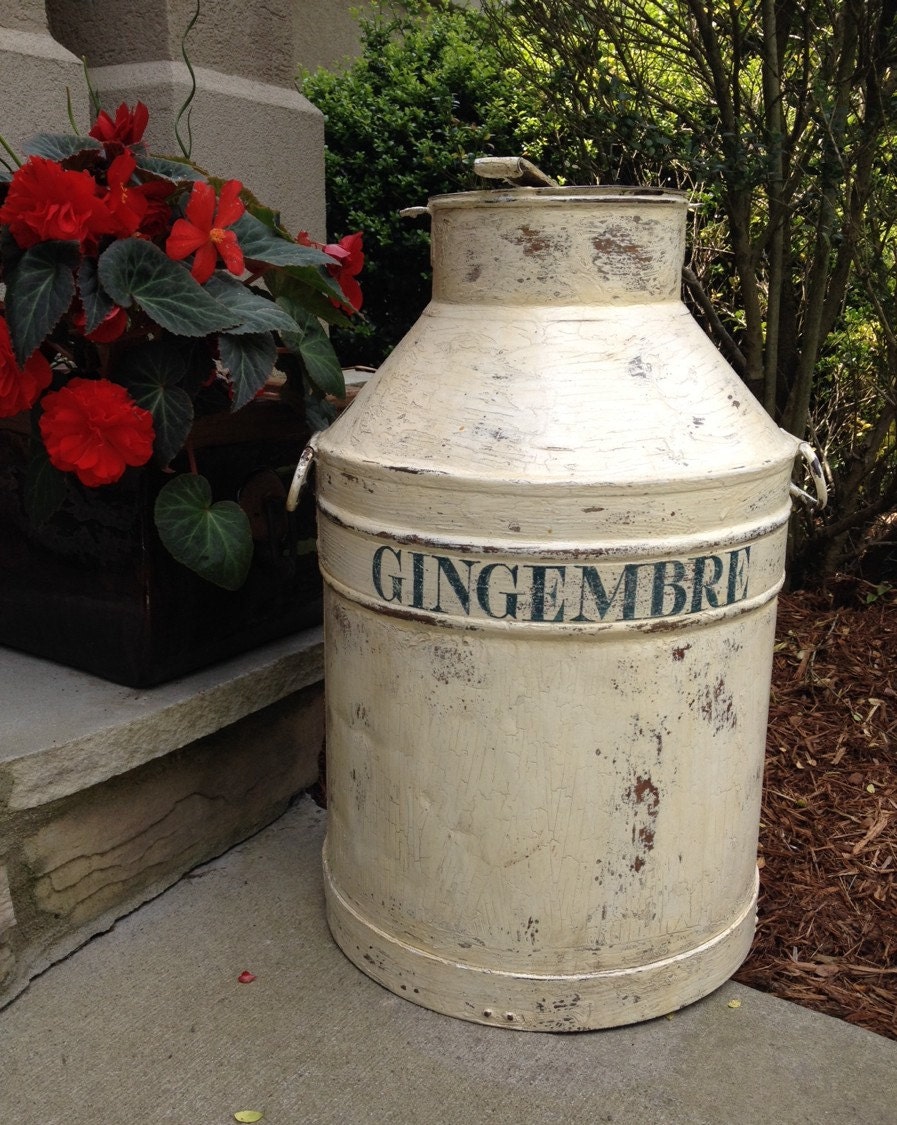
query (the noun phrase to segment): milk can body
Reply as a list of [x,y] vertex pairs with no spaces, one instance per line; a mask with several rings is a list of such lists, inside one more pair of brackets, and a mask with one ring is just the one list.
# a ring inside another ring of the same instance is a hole
[[402,997],[457,1017],[519,1029],[571,1031],[646,1020],[694,1001],[726,980],[746,956],[756,923],[756,852],[776,599],[783,577],[790,476],[798,442],[777,429],[701,331],[679,299],[687,201],[679,193],[597,188],[470,192],[431,200],[434,276],[433,302],[353,405],[317,444],[319,555],[324,576],[329,812],[324,857],[328,920],[337,943],[362,970]]

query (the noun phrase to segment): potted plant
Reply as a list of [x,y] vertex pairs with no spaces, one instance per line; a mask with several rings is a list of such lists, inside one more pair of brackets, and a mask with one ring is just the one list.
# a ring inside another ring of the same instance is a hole
[[361,235],[325,247],[284,231],[277,214],[257,201],[238,180],[217,180],[186,159],[153,156],[141,142],[149,114],[141,103],[98,115],[87,136],[38,134],[0,178],[0,438],[0,641],[138,686],[160,681],[316,619],[320,590],[313,550],[313,512],[294,520],[285,512],[283,481],[311,428],[325,421],[326,397],[344,394],[342,371],[321,322],[346,324],[360,306]]

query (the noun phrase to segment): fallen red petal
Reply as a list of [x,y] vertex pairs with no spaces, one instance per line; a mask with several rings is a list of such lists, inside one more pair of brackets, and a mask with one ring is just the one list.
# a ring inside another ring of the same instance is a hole
[[256,980],[256,975],[247,970],[242,972],[237,978],[239,983],[250,983]]

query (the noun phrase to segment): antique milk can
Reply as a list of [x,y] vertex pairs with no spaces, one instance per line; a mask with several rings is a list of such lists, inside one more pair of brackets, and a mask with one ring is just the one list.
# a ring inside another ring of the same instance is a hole
[[434,275],[431,305],[346,413],[315,440],[320,562],[325,581],[328,825],[324,855],[328,923],[339,946],[360,969],[403,998],[455,1017],[524,1030],[574,1031],[646,1020],[688,1004],[721,985],[746,957],[755,927],[756,852],[777,592],[782,585],[791,475],[800,442],[776,428],[679,301],[688,201],[677,191],[609,187],[513,187],[435,197],[430,202]]

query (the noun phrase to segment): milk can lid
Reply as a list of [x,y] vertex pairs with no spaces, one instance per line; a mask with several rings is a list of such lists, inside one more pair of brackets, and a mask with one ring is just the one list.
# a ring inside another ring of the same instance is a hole
[[572,185],[563,187],[512,187],[445,194],[431,197],[425,210],[431,212],[437,208],[492,205],[499,206],[513,206],[517,204],[532,206],[534,202],[543,205],[593,204],[603,202],[615,204],[658,205],[685,207],[689,201],[688,193],[679,190],[636,186],[604,185],[595,186]]
[[517,202],[531,205],[536,200],[545,203],[593,203],[597,201],[619,203],[623,202],[643,204],[655,203],[684,205],[687,201],[687,195],[684,191],[643,186],[599,185],[572,185],[563,187],[523,157],[482,157],[474,160],[474,171],[484,179],[502,181],[506,186],[498,189],[446,194],[433,197],[428,201],[430,207],[494,204],[499,205],[512,205]]

